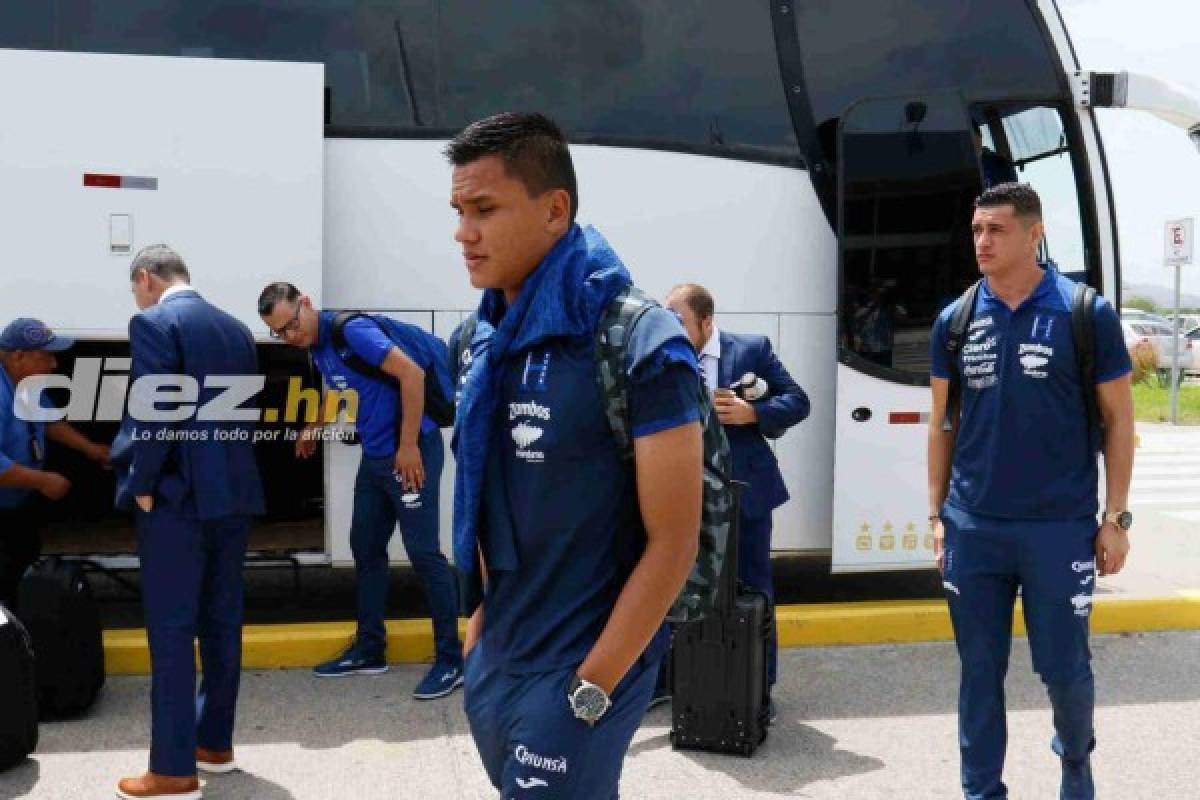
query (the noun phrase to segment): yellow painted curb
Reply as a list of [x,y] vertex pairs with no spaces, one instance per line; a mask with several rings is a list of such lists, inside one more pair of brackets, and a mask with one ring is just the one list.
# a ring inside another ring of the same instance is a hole
[[[777,613],[779,644],[783,647],[874,644],[948,640],[953,638],[947,607],[944,600],[904,600],[781,606]],[[338,654],[353,638],[354,622],[250,625],[243,629],[243,663],[244,669],[309,668]],[[1099,633],[1200,629],[1200,591],[1187,591],[1168,597],[1137,599],[1097,599],[1091,618],[1092,632]],[[432,623],[427,619],[387,621],[387,658],[390,663],[423,663],[433,660]],[[147,674],[151,664],[144,630],[124,629],[104,632],[106,668],[110,674]],[[1014,633],[1024,635],[1024,628],[1019,601],[1014,621]],[[460,621],[460,636],[465,630],[465,621]]]
[[[266,625],[248,625],[243,628],[243,669],[301,668],[313,666],[337,655],[349,644],[355,634],[355,622],[338,622]],[[433,657],[432,625],[430,619],[387,620],[387,660],[391,663],[419,663],[431,661]],[[141,629],[119,629],[104,631],[105,664],[109,674],[148,674],[151,668],[146,632]],[[465,620],[460,620],[460,637],[465,634]]]
[[[779,644],[783,647],[894,643],[951,640],[953,634],[946,602],[942,600],[906,600],[899,601],[860,602],[783,606],[777,612]],[[1179,592],[1175,596],[1152,598],[1096,599],[1091,617],[1092,633],[1105,634],[1147,631],[1198,629],[1200,625],[1200,592]],[[1013,633],[1024,636],[1025,631],[1021,605],[1018,601],[1014,617]]]

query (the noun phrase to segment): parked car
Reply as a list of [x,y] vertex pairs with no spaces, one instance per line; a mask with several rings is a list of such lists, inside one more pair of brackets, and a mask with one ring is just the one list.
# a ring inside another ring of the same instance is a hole
[[[1139,353],[1153,354],[1153,363],[1158,372],[1159,381],[1164,384],[1169,382],[1172,358],[1171,328],[1169,324],[1162,324],[1146,320],[1140,321],[1130,321],[1123,318],[1121,322],[1127,348],[1135,363],[1139,360]],[[1183,372],[1200,369],[1196,361],[1196,349],[1200,344],[1193,346],[1193,340],[1182,334],[1179,338],[1179,365]]]
[[1184,332],[1184,336],[1188,341],[1191,346],[1191,351],[1192,359],[1188,370],[1193,371],[1200,372],[1200,322]]
[[1171,325],[1166,317],[1139,309],[1128,307],[1124,307],[1120,309],[1120,317],[1123,321],[1136,322],[1152,322],[1167,325]]

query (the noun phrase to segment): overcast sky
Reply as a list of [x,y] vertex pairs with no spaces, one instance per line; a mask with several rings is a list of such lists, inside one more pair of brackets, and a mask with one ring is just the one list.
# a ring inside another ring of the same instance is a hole
[[[1123,261],[1123,283],[1149,283],[1169,287],[1173,285],[1173,270],[1163,266],[1163,229],[1165,220],[1193,216],[1200,234],[1200,153],[1182,130],[1145,113],[1103,110],[1098,112],[1114,188]],[[1087,69],[1135,71],[1170,81],[1200,99],[1200,3],[1195,0],[1058,0],[1083,67]],[[1198,262],[1184,268],[1182,283],[1184,292],[1200,295],[1200,248],[1196,248]]]

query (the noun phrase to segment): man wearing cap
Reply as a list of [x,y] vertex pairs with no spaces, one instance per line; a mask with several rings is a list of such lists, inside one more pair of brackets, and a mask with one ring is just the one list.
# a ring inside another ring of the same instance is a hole
[[[134,298],[141,311],[129,321],[132,385],[128,413],[114,447],[112,461],[118,469],[117,507],[135,512],[144,609],[152,665],[152,718],[149,772],[118,782],[117,797],[198,800],[201,796],[196,771],[229,772],[235,768],[232,738],[241,667],[242,570],[252,516],[264,512],[264,499],[252,444],[255,409],[238,408],[239,417],[210,419],[194,413],[177,422],[156,421],[150,410],[167,411],[165,397],[181,384],[198,386],[197,408],[206,405],[223,387],[258,377],[254,336],[242,322],[211,304],[190,286],[190,274],[181,256],[166,245],[150,245],[137,254],[129,271]],[[203,678],[197,694],[193,646],[198,639]],[[142,380],[159,381],[162,391],[144,390]]]
[[89,441],[66,421],[46,422],[38,420],[20,384],[27,378],[52,373],[57,365],[55,354],[72,346],[74,341],[55,335],[42,321],[22,317],[10,323],[0,334],[0,603],[11,609],[15,607],[18,583],[25,570],[39,557],[41,549],[42,502],[60,500],[71,488],[70,481],[62,475],[44,469],[46,439],[77,451],[99,464],[107,465],[110,448]]

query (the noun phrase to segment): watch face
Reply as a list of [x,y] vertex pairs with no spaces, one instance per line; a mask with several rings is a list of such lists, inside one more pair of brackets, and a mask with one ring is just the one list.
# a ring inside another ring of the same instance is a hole
[[1128,530],[1132,527],[1133,516],[1130,511],[1122,511],[1117,516],[1117,525],[1123,530]]
[[571,697],[574,712],[577,717],[586,721],[594,721],[599,719],[607,709],[609,701],[604,692],[598,687],[587,685],[580,685]]

